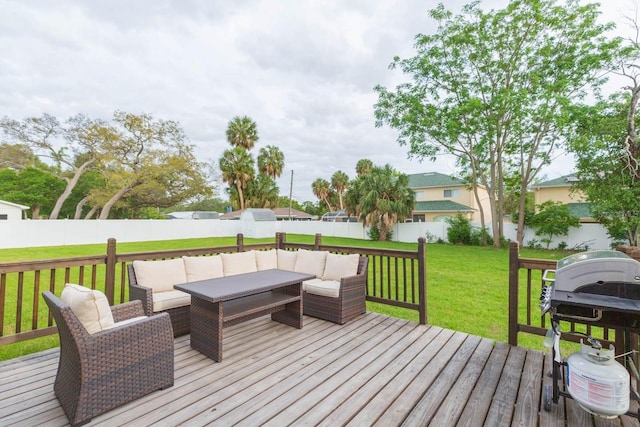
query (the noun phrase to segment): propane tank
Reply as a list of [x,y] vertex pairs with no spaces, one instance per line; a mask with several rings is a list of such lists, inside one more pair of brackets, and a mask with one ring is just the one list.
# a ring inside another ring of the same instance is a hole
[[567,388],[571,396],[579,405],[592,414],[607,418],[612,418],[627,412],[629,408],[630,378],[628,371],[619,363],[615,359],[615,351],[612,345],[607,349],[603,349],[599,341],[590,339],[590,344],[586,344],[581,340],[581,351],[571,354],[567,360]]

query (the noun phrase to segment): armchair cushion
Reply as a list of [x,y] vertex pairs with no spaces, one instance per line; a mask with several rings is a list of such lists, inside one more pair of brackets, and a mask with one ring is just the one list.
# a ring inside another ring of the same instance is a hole
[[319,278],[321,278],[324,272],[326,259],[327,257],[328,251],[312,251],[303,249],[299,249],[297,255],[295,266],[293,271],[301,273],[312,274]]
[[132,262],[138,285],[150,288],[155,292],[170,291],[174,290],[173,285],[187,282],[185,271],[184,262],[182,258],[156,261],[143,261],[137,260]]
[[261,251],[255,251],[256,263],[258,271],[270,269],[278,269],[278,260],[277,253],[276,249]]
[[240,252],[228,254],[221,254],[223,264],[224,276],[228,276],[252,272],[256,272],[257,270],[255,251],[251,250],[246,252]]
[[203,256],[195,257],[183,256],[184,267],[186,276],[186,281],[190,282],[214,278],[223,277],[224,275],[222,259],[220,256]]
[[360,255],[358,254],[352,254],[344,255],[329,253],[326,258],[326,263],[324,271],[321,277],[325,280],[334,280],[339,281],[344,277],[349,277],[357,274]]
[[340,282],[331,280],[320,280],[318,281],[307,281],[305,288],[305,292],[307,292],[316,295],[334,298],[338,298],[340,295]]
[[297,255],[297,251],[290,251],[279,249],[277,249],[277,263],[278,267],[276,268],[283,270],[294,271]]
[[61,295],[61,300],[68,305],[89,334],[92,334],[110,328],[115,324],[107,298],[102,292],[74,284],[66,284]]

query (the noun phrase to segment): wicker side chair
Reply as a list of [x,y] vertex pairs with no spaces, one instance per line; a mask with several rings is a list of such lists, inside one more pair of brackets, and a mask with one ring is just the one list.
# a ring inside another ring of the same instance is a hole
[[337,298],[313,294],[306,292],[303,293],[303,314],[340,324],[343,324],[356,317],[366,312],[366,293],[368,266],[368,257],[361,256],[358,264],[357,275],[342,278],[340,282],[340,290]]
[[[50,292],[42,292],[43,296],[56,322],[60,339],[60,355],[58,369],[53,390],[72,426],[86,424],[95,416],[154,391],[171,387],[174,383],[174,345],[169,316],[165,314],[150,317],[91,334],[85,328],[67,304]],[[114,321],[118,322],[144,315],[140,301],[135,301],[111,307]]]
[[[153,307],[152,288],[142,286],[138,284],[135,271],[133,264],[128,264],[129,300],[138,300],[142,302],[145,315],[150,316],[154,314]],[[173,331],[175,337],[181,336],[190,333],[190,305],[168,309],[163,311],[169,314]]]

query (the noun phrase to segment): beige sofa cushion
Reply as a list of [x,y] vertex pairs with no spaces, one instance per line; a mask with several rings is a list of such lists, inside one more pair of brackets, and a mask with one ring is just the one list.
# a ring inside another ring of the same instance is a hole
[[255,253],[257,269],[260,271],[270,269],[278,269],[278,260],[276,248],[271,250],[261,251],[256,251]]
[[297,252],[296,263],[293,271],[301,273],[312,274],[319,278],[321,278],[324,272],[326,259],[329,251],[314,251],[299,249]]
[[68,305],[89,334],[92,334],[114,326],[114,321],[107,297],[100,291],[91,289],[75,284],[66,284],[61,295],[61,300]]
[[312,284],[323,281],[319,278],[315,278],[313,279],[307,280],[302,282],[302,290],[305,291],[308,284]]
[[223,277],[224,275],[222,259],[220,256],[200,256],[196,257],[182,256],[184,265],[187,282],[199,281],[200,280]]
[[223,265],[224,275],[227,276],[253,272],[257,271],[256,259],[255,254],[256,250],[251,250],[251,251],[228,254],[221,254]]
[[155,292],[172,291],[175,284],[181,284],[187,282],[185,271],[184,263],[182,258],[156,261],[133,261],[133,265],[135,272],[137,283],[142,286],[151,288]]
[[329,253],[327,257],[324,271],[321,277],[325,280],[336,280],[340,282],[341,278],[356,275],[359,262],[359,254],[351,254],[345,255]]
[[111,327],[106,329],[109,329],[129,324],[140,321],[148,318],[148,316],[139,316],[131,318],[118,322],[117,322]]
[[296,259],[297,259],[297,251],[290,251],[279,249],[277,249],[278,269],[292,271],[294,271]]
[[179,290],[173,290],[171,291],[157,292],[153,292],[152,296],[153,300],[153,312],[158,312],[173,308],[185,306],[190,305],[191,301],[191,295]]
[[336,298],[338,298],[340,293],[340,282],[331,280],[320,280],[320,281],[309,283],[305,286],[305,292],[321,296]]

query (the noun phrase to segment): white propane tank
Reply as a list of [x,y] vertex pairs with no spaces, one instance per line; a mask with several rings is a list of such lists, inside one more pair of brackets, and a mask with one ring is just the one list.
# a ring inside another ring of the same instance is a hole
[[612,418],[627,412],[629,408],[630,390],[630,377],[628,371],[614,359],[615,351],[613,345],[608,349],[602,349],[600,343],[596,341],[591,345],[586,345],[581,339],[581,351],[571,354],[567,360],[567,388],[571,397],[587,411],[599,416]]

